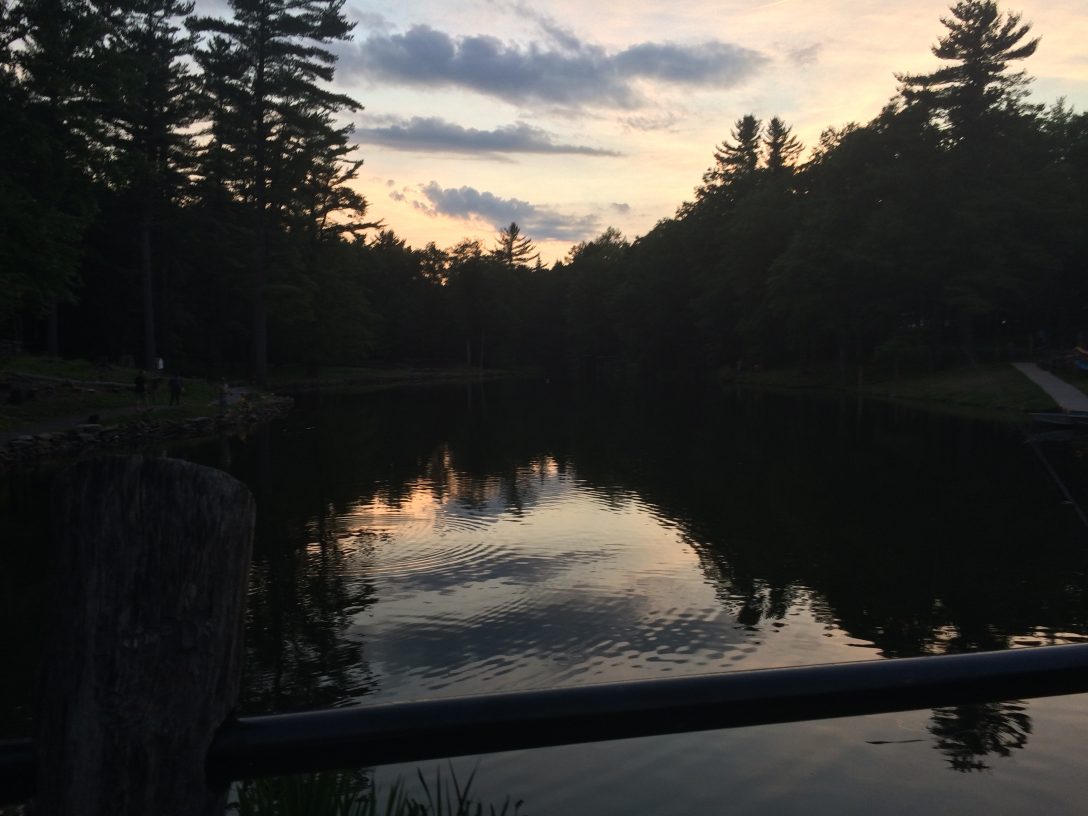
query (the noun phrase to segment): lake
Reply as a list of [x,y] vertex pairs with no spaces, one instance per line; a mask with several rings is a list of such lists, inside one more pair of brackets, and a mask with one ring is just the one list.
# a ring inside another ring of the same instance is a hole
[[[258,499],[258,527],[248,612],[244,712],[253,713],[753,669],[1088,641],[1088,532],[1051,477],[1051,468],[1074,497],[1088,497],[1088,463],[1074,444],[1028,445],[1024,427],[849,398],[742,390],[699,396],[664,393],[592,395],[537,383],[493,383],[304,397],[290,415],[248,436],[170,450],[175,455],[228,470],[249,485]],[[1083,812],[1088,695],[494,754],[452,762],[486,802],[520,798],[530,814],[757,812],[792,813]],[[0,672],[2,734],[25,732],[40,583],[48,564],[43,543],[48,473],[1,482],[5,540],[26,542],[0,554],[8,666]],[[382,780],[414,774],[414,767],[381,768]]]

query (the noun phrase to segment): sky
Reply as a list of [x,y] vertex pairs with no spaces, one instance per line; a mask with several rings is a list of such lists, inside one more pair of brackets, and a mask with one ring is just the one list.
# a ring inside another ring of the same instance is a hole
[[[942,33],[951,0],[625,0],[624,4],[563,0],[405,0],[349,0],[344,10],[356,24],[353,42],[339,44],[336,84],[366,107],[353,120],[363,166],[357,185],[370,201],[369,218],[381,220],[412,246],[450,246],[471,237],[492,248],[498,228],[515,220],[540,250],[545,264],[564,257],[573,244],[594,238],[611,225],[633,240],[691,198],[718,145],[742,115],[782,118],[807,147],[815,143],[823,128],[871,120],[898,89],[894,73],[928,71],[940,63],[929,51]],[[1042,41],[1036,54],[1021,65],[1033,76],[1033,101],[1051,103],[1062,96],[1078,110],[1088,109],[1088,0],[1026,0],[1002,9],[1020,12]]]

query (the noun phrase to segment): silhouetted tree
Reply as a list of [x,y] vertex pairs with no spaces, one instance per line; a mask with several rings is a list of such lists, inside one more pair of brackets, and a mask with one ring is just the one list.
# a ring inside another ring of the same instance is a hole
[[[1039,109],[1024,103],[1028,79],[1024,71],[1009,72],[1010,63],[1030,57],[1037,49],[1039,39],[1027,39],[1031,26],[1022,22],[1019,14],[1003,14],[992,0],[968,0],[954,4],[950,16],[940,19],[947,32],[933,49],[934,56],[952,63],[928,74],[898,75],[904,102],[929,112],[943,132],[950,149],[940,173],[951,181],[945,230],[959,237],[950,247],[950,273],[945,283],[944,298],[959,329],[959,341],[969,354],[974,354],[976,327],[999,319],[1006,310],[1019,308],[1017,303],[1023,296],[1022,284],[1032,273],[1051,276],[1044,244],[1033,237],[1037,230],[1025,227],[1036,220],[1039,204],[1023,206],[1042,191],[1037,173],[1046,160],[1038,140],[1039,127],[1033,120]],[[1033,273],[1015,266],[1025,259]]]
[[[346,139],[348,128],[335,126],[334,118],[343,111],[356,111],[361,106],[348,96],[328,91],[318,83],[331,81],[336,58],[327,45],[347,38],[353,26],[343,15],[343,0],[231,0],[233,19],[201,18],[189,22],[193,31],[211,37],[197,53],[197,61],[205,75],[204,92],[210,103],[209,141],[205,150],[206,174],[222,174],[221,183],[248,206],[250,216],[253,325],[253,364],[256,381],[263,386],[267,379],[267,303],[272,237],[280,232],[301,187],[309,181],[316,169],[337,165],[349,150]],[[333,173],[330,180],[344,180]]]
[[577,244],[570,250],[562,270],[566,283],[564,312],[569,365],[578,377],[588,380],[602,378],[613,371],[620,356],[620,344],[614,319],[615,311],[614,300],[625,271],[625,262],[631,245],[616,229],[610,227],[594,240]]
[[70,0],[23,0],[4,7],[1,19],[3,43],[5,108],[2,120],[3,174],[0,187],[11,220],[4,219],[6,253],[14,257],[16,271],[3,272],[8,312],[29,310],[31,314],[48,316],[47,347],[51,354],[59,353],[59,303],[74,298],[82,238],[96,207],[94,185],[109,171],[108,126],[103,113],[107,97],[116,92],[116,73],[110,41],[118,13],[111,4]]
[[928,730],[934,737],[937,749],[945,755],[952,770],[962,773],[988,770],[987,756],[1010,757],[1013,750],[1024,749],[1033,730],[1030,716],[1026,711],[1026,704],[1021,701],[986,703],[934,709]]
[[197,118],[195,87],[186,59],[194,47],[193,37],[181,35],[182,20],[193,12],[192,0],[130,0],[115,33],[121,84],[109,117],[116,130],[115,145],[124,176],[121,184],[131,192],[137,225],[143,314],[143,365],[154,371],[157,355],[153,232],[163,217],[162,206],[175,202],[186,184],[193,160],[193,140],[188,130]]
[[1009,63],[1027,58],[1035,53],[1040,39],[1025,40],[1031,28],[1030,24],[1023,24],[1019,13],[1002,14],[993,0],[965,0],[952,6],[951,16],[940,18],[948,33],[931,49],[936,57],[954,63],[927,74],[897,74],[903,97],[909,103],[920,103],[940,113],[945,119],[955,139],[969,139],[981,133],[983,120],[993,113],[1015,110],[1026,94],[1027,78],[1025,72],[1007,73]]
[[792,129],[776,116],[769,120],[763,141],[766,151],[766,167],[771,174],[777,176],[787,171],[792,170],[803,148],[801,142],[792,135]]
[[703,176],[703,186],[700,190],[700,196],[754,175],[759,167],[761,148],[761,122],[751,113],[737,120],[731,133],[732,142],[724,141],[714,150],[715,164]]
[[508,226],[500,229],[496,245],[492,252],[493,256],[509,269],[521,266],[527,266],[539,259],[539,253],[535,251],[535,247],[530,239],[522,234],[520,228],[515,221]]

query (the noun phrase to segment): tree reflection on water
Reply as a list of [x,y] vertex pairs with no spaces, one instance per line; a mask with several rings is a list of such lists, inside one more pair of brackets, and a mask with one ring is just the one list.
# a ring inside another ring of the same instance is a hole
[[1022,700],[934,709],[928,730],[933,735],[936,748],[946,757],[951,769],[963,773],[990,770],[986,757],[1009,757],[1014,749],[1024,748],[1032,731],[1032,721],[1026,710],[1028,706]]
[[[548,479],[565,478],[594,493],[607,513],[636,502],[686,541],[717,607],[744,638],[792,627],[802,606],[815,622],[892,657],[991,650],[1084,636],[1088,617],[1088,548],[1013,428],[865,403],[739,390],[706,398],[576,393],[530,385],[481,387],[437,389],[304,399],[291,417],[244,440],[231,440],[225,459],[222,443],[179,453],[228,468],[258,496],[258,531],[248,609],[245,712],[258,713],[350,704],[379,689],[361,620],[377,600],[371,565],[385,533],[358,521],[359,506],[406,507],[424,491],[457,523],[485,525],[500,517],[524,522],[538,510]],[[1033,729],[1026,702],[937,708],[928,731],[936,747],[957,771],[979,770],[1025,746]],[[512,630],[518,626],[593,628],[599,621],[563,597],[547,608],[525,608],[503,620],[503,648],[523,647],[530,636]],[[708,630],[697,620],[671,621],[667,641],[647,642],[646,649],[682,647]],[[29,672],[0,678],[12,692],[9,733],[18,729],[30,690]],[[547,564],[539,559],[507,566],[498,584],[510,586],[545,580]],[[590,632],[537,653],[540,660],[593,645]],[[1074,489],[1088,482],[1073,459],[1056,462]],[[9,587],[35,585],[31,569],[0,575]],[[466,551],[466,568],[478,581],[496,576],[472,561],[475,551]],[[608,631],[609,643],[636,642],[639,633]],[[435,556],[448,561],[454,556],[438,541]],[[23,499],[12,504],[32,510],[42,503]]]
[[[1028,633],[1085,631],[1085,551],[1034,464],[1011,440],[1017,431],[961,418],[922,414],[892,407],[744,392],[703,401],[564,394],[497,386],[468,400],[454,388],[328,402],[296,420],[314,427],[286,435],[240,470],[267,496],[251,599],[249,707],[258,710],[337,704],[363,695],[378,682],[366,667],[364,642],[351,628],[351,615],[375,601],[366,574],[346,578],[368,531],[338,529],[350,508],[376,499],[392,507],[409,501],[422,483],[441,501],[482,518],[532,513],[544,461],[620,505],[633,495],[683,532],[724,610],[742,627],[787,626],[791,610],[805,603],[818,621],[873,644],[886,658],[1003,649]],[[1032,724],[1024,702],[936,709],[929,732],[956,771],[977,770],[1027,744]],[[1040,518],[1037,507],[1050,504],[1056,512]]]

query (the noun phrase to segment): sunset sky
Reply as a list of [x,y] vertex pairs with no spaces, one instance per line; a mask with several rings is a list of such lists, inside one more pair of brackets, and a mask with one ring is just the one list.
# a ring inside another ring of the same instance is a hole
[[[472,236],[491,247],[497,227],[516,220],[549,263],[564,256],[573,243],[593,238],[611,224],[633,240],[692,196],[716,144],[727,138],[735,120],[750,112],[763,119],[779,114],[807,146],[814,143],[823,127],[870,120],[896,91],[895,72],[929,70],[939,63],[929,50],[944,30],[939,21],[951,4],[945,0],[690,0],[601,4],[577,0],[540,0],[532,4],[508,0],[349,0],[346,13],[357,22],[354,42],[340,45],[337,84],[367,107],[355,117],[359,153],[366,160],[358,184],[371,202],[370,213],[418,248],[433,240],[442,248]],[[1034,101],[1050,103],[1063,95],[1078,111],[1088,108],[1088,15],[1084,0],[1033,0],[1003,9],[1022,12],[1042,41],[1037,54],[1022,65],[1034,76]]]

